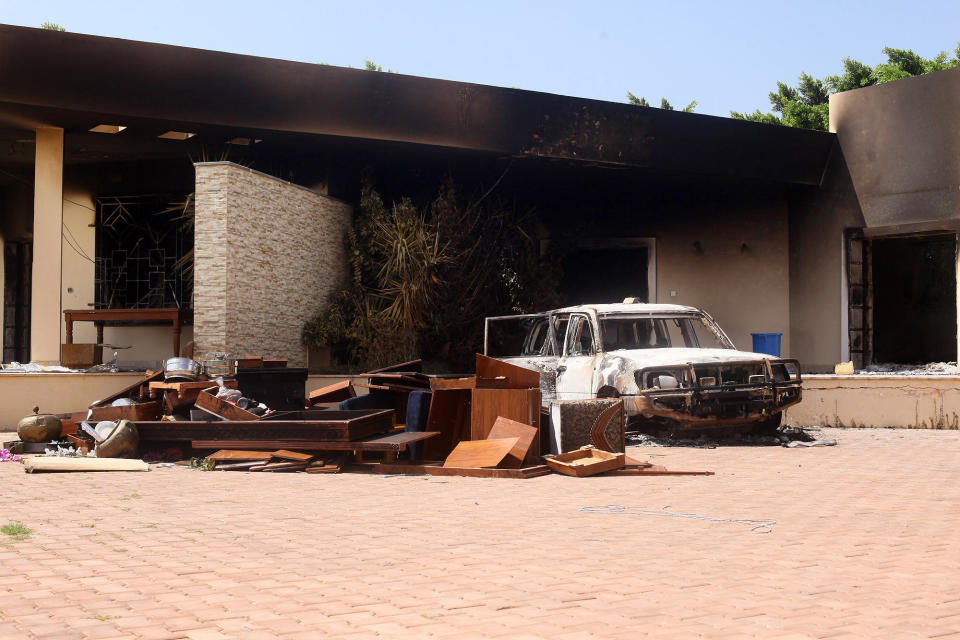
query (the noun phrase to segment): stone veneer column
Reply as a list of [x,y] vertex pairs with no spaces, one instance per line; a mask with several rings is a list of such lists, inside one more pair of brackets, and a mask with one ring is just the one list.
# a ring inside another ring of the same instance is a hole
[[198,359],[212,352],[225,352],[235,356],[252,355],[288,359],[290,366],[306,366],[306,350],[299,341],[303,324],[323,309],[329,297],[345,279],[347,266],[343,237],[350,223],[352,210],[349,204],[311,190],[228,162],[196,163],[194,302],[194,337]]

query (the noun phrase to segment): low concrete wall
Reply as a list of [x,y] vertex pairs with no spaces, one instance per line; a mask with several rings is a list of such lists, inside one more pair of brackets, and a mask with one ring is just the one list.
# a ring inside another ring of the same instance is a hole
[[802,402],[786,411],[784,423],[799,426],[878,427],[950,429],[960,429],[960,377],[948,376],[865,376],[809,375],[804,377]]
[[63,413],[85,410],[92,402],[110,395],[144,378],[143,373],[94,374],[76,373],[52,373],[34,374],[2,373],[0,377],[0,430],[15,431],[18,421],[31,413],[33,407],[38,406],[43,413]]

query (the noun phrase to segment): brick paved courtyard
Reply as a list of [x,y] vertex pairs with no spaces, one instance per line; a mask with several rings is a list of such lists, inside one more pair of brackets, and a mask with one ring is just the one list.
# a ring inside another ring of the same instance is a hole
[[[578,479],[553,475],[529,480],[203,472],[180,468],[156,469],[148,473],[27,475],[19,464],[0,464],[0,524],[18,521],[34,530],[27,540],[0,539],[0,638],[315,638],[380,636],[390,638],[548,637],[553,638],[960,638],[960,431],[824,430],[824,436],[841,440],[836,448],[749,447],[631,449],[632,456],[676,469],[716,470],[713,477],[609,477]],[[748,524],[624,513],[581,512],[582,506],[615,505],[654,511],[668,504],[676,511],[728,519],[775,520],[771,533],[752,533]]]

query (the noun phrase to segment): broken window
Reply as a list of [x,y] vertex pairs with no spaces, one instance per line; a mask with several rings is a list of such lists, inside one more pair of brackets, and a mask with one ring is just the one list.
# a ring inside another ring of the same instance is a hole
[[192,308],[192,290],[193,220],[191,207],[182,211],[171,207],[171,203],[185,198],[172,196],[143,195],[97,198],[95,296],[96,308],[160,308],[169,307]]
[[502,357],[524,357],[548,355],[553,355],[553,350],[549,335],[548,321],[546,315],[526,315],[492,318],[486,318],[486,355],[497,358]]
[[600,316],[600,327],[605,351],[678,347],[699,348],[730,348],[712,328],[707,318],[692,314],[677,315],[626,317],[619,315],[613,316]]

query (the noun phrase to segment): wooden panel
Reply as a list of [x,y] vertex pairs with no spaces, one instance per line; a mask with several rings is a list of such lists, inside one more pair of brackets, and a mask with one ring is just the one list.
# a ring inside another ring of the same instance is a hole
[[237,359],[237,368],[263,368],[263,360],[262,356],[250,356]]
[[286,460],[305,462],[312,460],[316,457],[316,455],[281,449],[273,453],[274,457],[280,458]]
[[88,406],[91,408],[98,406],[107,406],[115,400],[124,397],[128,397],[137,399],[146,395],[142,392],[141,388],[155,381],[162,381],[163,377],[163,370],[155,372],[147,372],[143,380],[128,386],[105,398],[95,401]]
[[[275,414],[259,420],[202,422],[196,421],[136,421],[141,441],[174,441],[179,440],[224,441],[235,442],[242,441],[257,442],[282,440],[319,442],[326,441],[336,441],[349,442],[389,431],[392,427],[392,410],[358,410],[354,411],[328,411],[294,412]],[[252,444],[243,448],[266,449],[270,446]],[[214,444],[209,448],[237,448]],[[280,445],[276,448],[298,449],[298,447]],[[299,417],[300,413],[310,413],[310,418]]]
[[515,437],[495,439],[472,441],[464,441],[458,444],[444,462],[443,467],[464,468],[472,468],[495,467],[500,464],[517,443],[519,439]]
[[274,457],[274,451],[233,450],[220,450],[210,455],[206,459],[218,461],[241,461],[264,460],[268,460]]
[[540,425],[540,388],[528,389],[477,389],[472,390],[471,407],[471,440],[482,440],[487,438],[497,418],[502,417],[532,426],[539,431]]
[[516,389],[540,388],[540,375],[538,371],[521,367],[476,353],[476,364],[478,387],[484,386],[484,379],[492,380],[499,378],[505,378],[502,384],[506,384],[504,388]]
[[216,448],[231,449],[247,449],[253,446],[263,449],[281,449],[307,451],[386,451],[397,452],[406,450],[407,444],[428,439],[438,435],[434,432],[404,432],[382,437],[348,442],[337,441],[293,439],[271,440],[238,440],[234,441],[224,440],[191,440],[192,447],[196,449],[212,449]]
[[514,448],[507,454],[500,466],[507,468],[518,468],[534,464],[534,459],[538,457],[539,447],[539,430],[532,426],[502,417],[498,417],[488,435],[488,439],[497,439],[515,437],[519,439]]
[[312,391],[309,395],[309,404],[314,405],[320,403],[329,403],[338,402],[357,396],[356,392],[351,381],[348,380],[323,387]]
[[434,390],[431,400],[427,423],[426,431],[439,432],[439,436],[424,443],[424,459],[439,460],[445,459],[460,441],[471,439],[471,389],[466,389]]
[[430,386],[431,390],[463,389],[472,389],[476,387],[476,376],[456,378],[448,378],[430,377]]
[[105,420],[112,421],[125,419],[133,421],[152,420],[156,420],[161,414],[160,403],[155,401],[132,405],[116,406],[118,407],[108,406],[91,408],[87,420],[91,422],[103,421]]
[[196,407],[215,416],[234,421],[247,421],[258,420],[259,416],[243,409],[235,405],[216,397],[207,391],[200,391],[197,396],[195,403]]
[[488,468],[457,468],[440,466],[435,464],[423,465],[416,465],[397,463],[381,463],[379,464],[354,464],[347,467],[351,471],[361,471],[380,474],[394,474],[401,475],[405,474],[418,475],[424,474],[440,476],[455,476],[484,478],[525,479],[550,474],[551,470],[546,465],[540,465],[518,469]]
[[422,360],[419,359],[411,361],[405,362],[387,366],[382,368],[372,370],[359,375],[366,376],[371,374],[389,372],[418,372],[422,371]]

